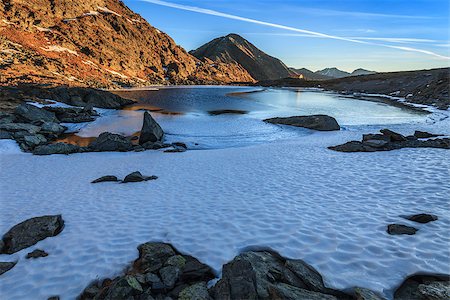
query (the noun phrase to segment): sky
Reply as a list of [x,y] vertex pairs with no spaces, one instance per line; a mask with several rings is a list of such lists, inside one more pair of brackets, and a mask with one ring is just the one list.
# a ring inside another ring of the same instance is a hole
[[282,60],[288,66],[298,68],[304,67],[314,71],[329,67],[335,67],[347,71],[363,68],[380,72],[450,67],[450,5],[448,0],[255,0],[123,0],[128,7],[143,17],[153,26],[170,35],[176,42],[187,50],[195,49],[215,38],[232,33],[241,35],[263,51]]

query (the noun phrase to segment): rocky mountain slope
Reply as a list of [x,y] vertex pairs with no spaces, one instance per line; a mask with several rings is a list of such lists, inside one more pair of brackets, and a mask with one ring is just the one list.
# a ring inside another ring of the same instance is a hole
[[252,77],[241,66],[234,64],[213,63],[207,60],[201,61],[192,56],[179,46],[166,34],[148,24],[143,18],[129,9],[120,0],[62,0],[58,1],[36,0],[4,0],[0,6],[0,84],[7,85],[22,83],[48,83],[92,86],[97,87],[110,87],[125,85],[217,83],[252,81]]
[[351,77],[352,76],[367,75],[376,74],[377,72],[364,69],[360,68],[355,70],[351,73]]
[[236,64],[241,66],[256,80],[264,80],[284,78],[288,77],[293,74],[286,65],[281,61],[263,52],[254,45],[242,37],[236,34],[230,34],[223,37],[217,38],[193,51],[190,51],[191,54],[203,61],[211,60],[217,63]]
[[345,71],[340,70],[334,67],[332,68],[326,68],[322,70],[317,71],[314,73],[334,78],[341,78],[350,76],[351,74]]

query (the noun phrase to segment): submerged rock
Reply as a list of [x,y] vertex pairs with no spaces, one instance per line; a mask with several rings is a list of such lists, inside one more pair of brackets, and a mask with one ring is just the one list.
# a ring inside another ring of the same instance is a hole
[[297,116],[282,118],[275,118],[265,119],[264,122],[275,124],[289,125],[298,127],[302,127],[315,130],[322,131],[331,131],[340,130],[340,127],[335,118],[327,115],[311,115],[309,116]]
[[96,139],[91,143],[90,142],[89,148],[93,150],[98,152],[115,151],[123,152],[130,151],[134,148],[131,142],[127,137],[117,134],[110,133],[108,132],[104,132]]
[[14,112],[18,117],[19,118],[27,122],[54,122],[58,123],[59,121],[53,112],[50,112],[44,109],[38,107],[34,105],[26,103],[23,103],[16,107],[16,108]]
[[43,250],[37,249],[31,252],[26,255],[26,259],[35,258],[33,259],[37,258],[44,257],[48,256],[48,253]]
[[146,111],[144,114],[143,124],[139,140],[139,144],[143,145],[144,144],[148,142],[150,142],[154,143],[162,140],[164,136],[164,133],[162,129],[158,123],[154,120],[150,114]]
[[404,234],[409,235],[413,235],[419,230],[413,227],[399,224],[389,224],[386,232],[392,235],[402,235]]
[[0,262],[0,275],[1,275],[12,269],[16,264],[18,262]]
[[416,215],[406,216],[405,218],[411,221],[413,221],[419,223],[427,223],[438,220],[438,217],[434,215],[428,214],[418,214]]
[[12,254],[25,248],[29,247],[46,238],[58,235],[63,230],[64,222],[61,215],[54,215],[50,216],[44,216],[32,218],[24,221],[11,228],[2,238],[4,245],[0,253]]
[[82,148],[76,145],[69,144],[65,143],[56,143],[54,144],[42,145],[35,148],[32,152],[35,155],[42,155],[61,154],[70,154],[82,152],[83,150]]
[[154,180],[158,179],[158,177],[153,175],[154,176],[146,176],[142,175],[138,170],[127,175],[122,182],[124,183],[133,182],[140,182],[145,181]]
[[116,176],[110,175],[105,175],[107,176],[103,176],[92,181],[91,183],[110,182],[118,182],[119,180]]

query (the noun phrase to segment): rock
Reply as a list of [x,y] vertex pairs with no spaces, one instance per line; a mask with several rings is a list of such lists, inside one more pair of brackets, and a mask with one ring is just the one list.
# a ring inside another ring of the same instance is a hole
[[361,142],[357,141],[351,141],[344,144],[335,146],[328,147],[328,149],[341,152],[371,152],[376,151],[375,149],[367,145],[365,145]]
[[58,296],[52,296],[47,299],[48,300],[60,300],[60,297]]
[[140,136],[139,140],[139,144],[143,145],[144,144],[148,142],[155,142],[162,141],[163,137],[164,137],[164,133],[162,129],[158,123],[154,120],[150,114],[146,111],[144,114],[143,126],[142,127]]
[[446,300],[450,299],[450,283],[448,282],[431,282],[433,283],[425,284],[421,284],[418,286],[418,290],[421,295],[426,299],[433,300]]
[[55,114],[46,110],[27,103],[23,103],[16,107],[16,108],[14,112],[19,118],[31,123],[40,121],[43,122],[54,122],[59,123],[59,121],[56,117]]
[[188,148],[186,144],[181,142],[175,142],[171,144],[175,147],[177,147],[186,149]]
[[272,299],[295,300],[301,299],[316,300],[337,300],[337,298],[331,295],[327,295],[322,293],[314,292],[310,291],[290,285],[283,283],[277,283],[269,287],[269,297],[265,299]]
[[27,254],[26,259],[35,258],[45,257],[48,256],[48,252],[47,254],[46,252],[42,250],[37,249]]
[[133,296],[137,295],[143,292],[143,288],[136,279],[136,278],[130,275],[126,275],[128,276],[121,277],[114,282],[110,285],[104,298],[106,300],[129,299],[133,299]]
[[418,138],[430,138],[440,136],[439,134],[432,134],[427,132],[419,131],[415,131],[414,134],[415,137]]
[[0,262],[0,275],[1,275],[12,269],[16,264],[18,262]]
[[0,111],[0,124],[11,123],[15,122],[16,121],[16,117],[12,114]]
[[208,291],[207,286],[205,282],[200,282],[183,289],[179,294],[178,300],[210,300],[212,299],[209,294]]
[[181,255],[176,255],[171,257],[166,261],[165,265],[168,266],[173,266],[177,267],[181,269],[182,268],[186,265],[186,259]]
[[445,295],[445,291],[450,292],[448,291],[450,284],[450,275],[439,275],[414,275],[407,278],[394,293],[394,300],[442,300],[446,300],[450,297],[439,298],[440,295]]
[[216,277],[212,269],[207,265],[202,263],[197,259],[191,256],[184,255],[185,260],[186,260],[185,264],[183,268],[181,268],[182,272],[180,280],[184,282],[191,282],[204,281],[208,282]]
[[208,111],[209,114],[213,116],[221,115],[224,114],[246,114],[249,112],[247,111],[241,110],[225,109],[223,110],[216,110]]
[[0,130],[10,132],[26,132],[30,134],[34,134],[38,133],[41,129],[40,127],[30,124],[24,123],[10,123],[6,124],[0,124]]
[[364,288],[357,287],[354,289],[355,297],[356,295],[356,300],[387,300],[374,292],[368,289]]
[[172,146],[171,144],[167,144],[160,142],[147,142],[143,144],[142,143],[142,148],[143,147],[148,150],[159,150],[157,149],[167,148]]
[[284,265],[291,271],[299,278],[300,278],[302,282],[308,290],[320,292],[327,292],[321,275],[312,267],[301,260],[288,259]]
[[13,139],[14,136],[13,135],[11,132],[0,130],[0,139]]
[[155,180],[159,177],[155,176],[143,176],[138,170],[127,175],[122,182],[122,183],[135,182],[139,182],[153,180]]
[[438,217],[434,215],[428,214],[418,214],[416,215],[406,216],[405,218],[411,221],[413,221],[419,223],[427,223],[438,220]]
[[141,152],[145,151],[145,148],[139,145],[137,145],[133,147],[133,151],[137,152]]
[[409,235],[413,235],[419,230],[413,227],[399,224],[389,224],[386,232],[392,235],[402,235],[404,234]]
[[67,123],[77,123],[90,122],[95,120],[94,116],[98,116],[97,112],[93,110],[85,110],[84,108],[74,107],[52,107],[48,106],[43,108],[47,110],[54,113],[60,122]]
[[32,152],[35,155],[42,155],[61,154],[70,154],[82,152],[82,148],[76,145],[69,144],[63,143],[56,143],[54,144],[42,145],[35,148]]
[[166,150],[163,152],[168,153],[179,153],[186,152],[186,148],[182,147],[175,146],[171,149]]
[[382,140],[374,140],[373,139],[369,140],[363,141],[363,145],[368,146],[372,148],[382,148],[388,145],[388,141]]
[[390,141],[395,142],[401,142],[406,140],[406,138],[402,135],[393,131],[392,131],[388,129],[384,129],[380,130],[380,132],[387,137],[389,137]]
[[329,131],[340,130],[340,127],[336,120],[333,117],[325,115],[313,115],[309,116],[296,116],[284,118],[272,118],[264,120],[264,122],[275,124],[292,125],[290,126],[302,127],[315,130],[324,131]]
[[109,151],[116,151],[123,152],[132,150],[133,146],[129,139],[121,135],[107,132],[104,132],[96,139],[91,143],[88,147],[94,151],[102,152]]
[[119,180],[116,176],[110,175],[105,175],[107,176],[103,176],[92,181],[91,183],[110,182],[118,182]]
[[41,126],[41,131],[46,133],[50,133],[58,135],[62,134],[63,132],[67,130],[67,127],[61,125],[57,123],[51,122],[44,122]]
[[177,267],[173,266],[168,266],[160,269],[159,271],[162,281],[166,287],[166,288],[171,289],[174,287],[176,282],[179,278],[181,274],[181,270]]
[[390,141],[390,138],[382,134],[363,134],[363,141],[374,140]]
[[52,237],[58,235],[63,230],[64,222],[61,215],[50,215],[48,216],[44,216],[32,218],[24,221],[11,228],[3,237],[4,246],[1,253],[11,254],[31,246],[48,237]]
[[35,148],[37,146],[47,143],[47,140],[43,135],[39,134],[35,134],[33,135],[27,135],[23,137],[23,143],[25,143],[25,145],[31,148]]
[[142,270],[142,273],[153,272],[163,267],[164,263],[166,262],[169,257],[176,255],[174,249],[168,244],[152,242],[147,243],[143,244],[138,247],[139,253],[139,257],[135,263],[138,269]]

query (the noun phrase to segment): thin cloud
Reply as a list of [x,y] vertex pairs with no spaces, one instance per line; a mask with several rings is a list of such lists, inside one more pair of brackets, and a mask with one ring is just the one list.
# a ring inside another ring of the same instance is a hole
[[273,23],[258,20],[234,15],[208,9],[168,2],[157,0],[138,0],[141,1],[146,2],[167,7],[188,11],[209,15],[230,19],[276,28],[296,32],[319,37],[355,43],[361,44],[372,45],[407,51],[420,53],[430,55],[442,59],[450,60],[450,57],[441,55],[430,51],[408,47],[403,47],[384,44],[377,43],[332,35],[322,33]]

